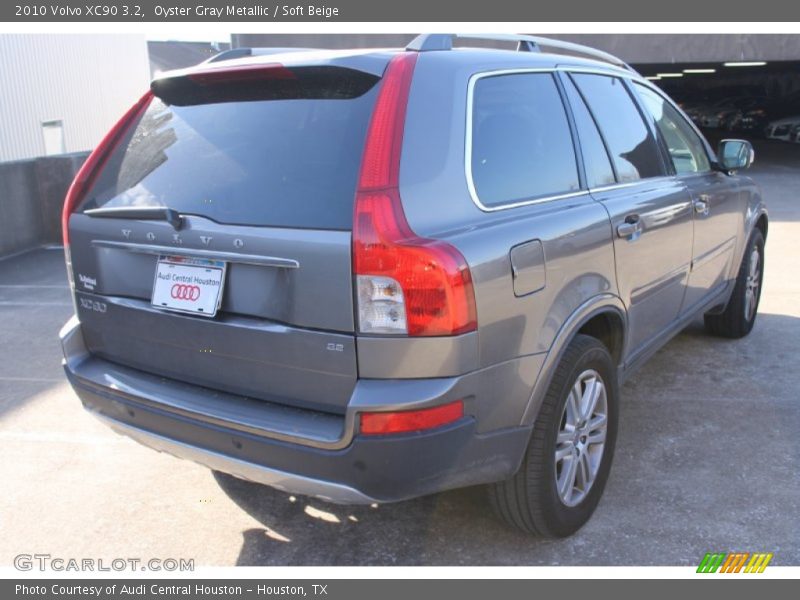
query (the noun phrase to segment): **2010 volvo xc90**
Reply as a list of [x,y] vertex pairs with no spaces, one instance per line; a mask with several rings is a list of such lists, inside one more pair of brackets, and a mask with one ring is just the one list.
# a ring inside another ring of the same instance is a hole
[[163,74],[105,138],[80,171],[64,202],[63,231],[77,314],[62,330],[66,374],[86,408],[122,433],[154,448],[288,491],[346,503],[390,502],[472,484],[488,484],[497,512],[515,527],[544,536],[569,536],[591,517],[607,481],[616,439],[621,381],[699,314],[714,334],[742,338],[755,322],[763,271],[767,215],[757,186],[736,172],[750,166],[753,148],[745,141],[723,140],[717,153],[669,98],[615,57],[586,47],[526,36],[497,36],[519,42],[519,51],[453,48],[454,35],[423,35],[401,50],[303,51],[236,50],[193,68]]

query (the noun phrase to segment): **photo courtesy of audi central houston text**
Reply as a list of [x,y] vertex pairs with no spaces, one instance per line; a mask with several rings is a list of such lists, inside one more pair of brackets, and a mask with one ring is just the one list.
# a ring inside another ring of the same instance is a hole
[[[71,532],[88,524],[81,505],[100,519],[82,537],[99,540],[97,555],[196,558],[199,564],[704,564],[726,553],[773,553],[755,567],[800,560],[794,434],[800,419],[787,366],[797,361],[798,289],[790,275],[797,257],[797,178],[800,166],[800,39],[778,35],[783,59],[733,61],[744,36],[718,36],[710,46],[688,41],[671,61],[658,53],[683,36],[422,33],[418,35],[233,34],[224,43],[153,40],[136,35],[64,35],[63,44],[109,44],[109,69],[87,94],[101,97],[94,130],[51,107],[31,118],[43,148],[2,156],[0,190],[16,191],[13,170],[27,165],[38,194],[57,189],[57,199],[41,199],[38,242],[22,242],[21,224],[0,248],[0,326],[39,357],[0,370],[9,401],[0,405],[0,440],[34,477],[5,466],[5,479],[20,482],[9,501],[21,502],[44,489],[61,489],[27,509]],[[39,36],[2,34],[9,82]],[[36,533],[37,548],[70,557],[92,548]],[[112,58],[116,41],[125,39],[127,62]],[[52,36],[48,56],[54,62],[59,36]],[[662,549],[641,549],[656,537]],[[35,115],[33,98],[20,101]]]

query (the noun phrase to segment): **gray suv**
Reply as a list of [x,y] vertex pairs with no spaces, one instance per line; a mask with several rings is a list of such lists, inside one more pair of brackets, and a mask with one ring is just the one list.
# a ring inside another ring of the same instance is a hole
[[736,173],[753,161],[749,142],[725,139],[716,152],[670,99],[616,57],[582,46],[527,36],[481,36],[518,44],[517,50],[452,47],[459,35],[431,34],[400,50],[306,51],[236,49],[196,67],[162,74],[100,144],[78,174],[65,201],[62,229],[77,312],[61,332],[66,374],[85,407],[115,430],[156,449],[289,492],[344,503],[394,502],[461,486],[487,484],[497,513],[515,527],[543,536],[569,536],[588,520],[600,498],[612,464],[623,380],[699,314],[713,334],[736,338],[746,335],[754,324],[762,279],[768,215],[753,181]]

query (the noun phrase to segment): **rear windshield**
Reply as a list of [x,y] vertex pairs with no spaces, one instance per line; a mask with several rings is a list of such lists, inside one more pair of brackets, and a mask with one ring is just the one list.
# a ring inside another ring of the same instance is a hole
[[377,91],[375,76],[346,69],[317,67],[285,71],[273,79],[201,83],[185,80],[161,91],[118,147],[95,182],[80,210],[104,207],[168,207],[182,214],[203,216],[223,224],[351,230],[353,203],[365,136]]

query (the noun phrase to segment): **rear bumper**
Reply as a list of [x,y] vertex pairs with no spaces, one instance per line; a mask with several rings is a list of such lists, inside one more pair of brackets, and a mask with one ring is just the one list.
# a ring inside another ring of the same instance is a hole
[[368,504],[378,501],[349,486],[307,477],[258,464],[182,442],[113,419],[96,412],[96,416],[113,430],[132,439],[149,448],[200,464],[216,471],[220,471],[291,493],[312,496],[335,502],[346,504]]
[[[455,423],[429,432],[387,436],[360,436],[355,429],[356,408],[343,417],[273,408],[263,403],[264,414],[276,416],[271,423],[254,422],[251,407],[242,401],[240,414],[251,417],[237,420],[235,412],[214,413],[210,398],[222,399],[224,407],[239,406],[224,396],[207,389],[158,378],[90,356],[83,349],[79,324],[73,319],[62,331],[66,375],[85,407],[116,431],[150,447],[246,479],[265,484],[290,493],[313,496],[338,503],[357,504],[398,501],[454,488],[502,480],[513,474],[519,466],[530,434],[530,427],[513,426],[481,432],[475,398],[465,400],[468,415]],[[417,380],[411,388],[419,391],[419,402],[409,401],[412,406],[442,404],[463,390],[459,381],[442,386],[442,380]],[[402,388],[406,382],[385,381],[383,387],[370,380],[357,401],[374,411],[382,398],[386,407],[397,408],[392,385]],[[198,410],[193,412],[178,402],[177,387],[185,394],[195,394]],[[153,398],[154,379],[160,382],[165,395],[161,400]],[[430,381],[430,389],[424,390],[425,381]]]

